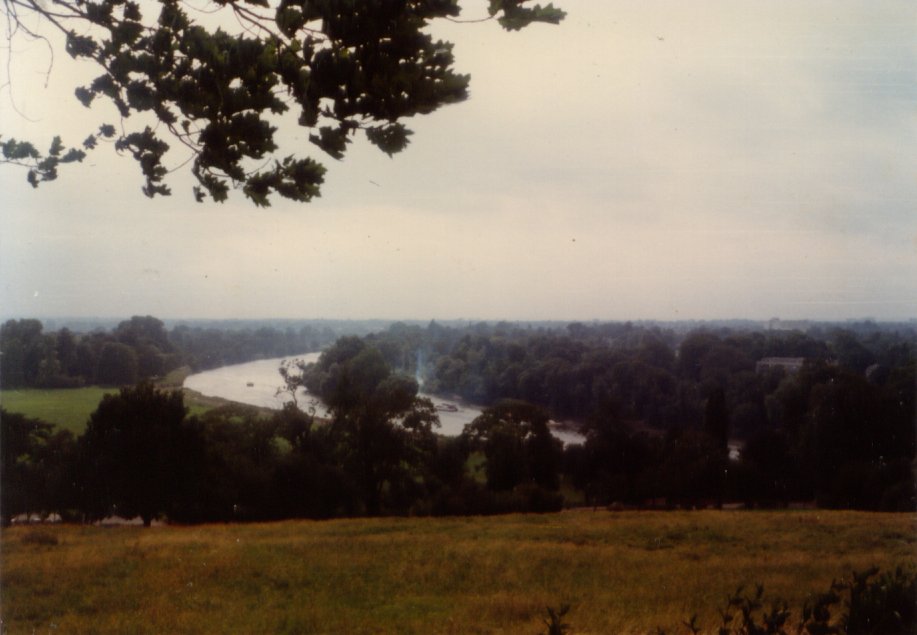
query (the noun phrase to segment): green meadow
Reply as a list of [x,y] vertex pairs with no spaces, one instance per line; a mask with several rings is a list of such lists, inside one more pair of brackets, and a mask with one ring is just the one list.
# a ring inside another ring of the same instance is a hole
[[[19,413],[51,423],[76,435],[82,434],[91,413],[95,410],[104,395],[118,393],[117,387],[93,387],[58,389],[21,389],[0,391],[0,405],[9,412]],[[230,402],[217,398],[206,397],[190,390],[185,390],[185,403],[190,415],[198,415],[218,406]]]
[[3,390],[0,394],[0,405],[9,412],[19,413],[54,424],[60,428],[68,430],[77,435],[82,433],[89,416],[95,409],[104,395],[117,393],[117,388],[86,387],[82,388],[58,389],[31,389]]
[[704,628],[712,629],[725,596],[741,584],[763,583],[766,597],[782,596],[797,613],[806,598],[826,590],[832,580],[876,564],[884,569],[917,564],[915,515],[814,511],[740,512],[618,512],[579,510],[556,514],[440,519],[397,518],[286,522],[269,524],[103,528],[84,526],[15,527],[2,532],[2,612],[4,633],[24,633],[539,633],[546,606],[573,605],[566,619],[577,633],[647,633],[659,626],[678,633],[681,622],[695,613]]

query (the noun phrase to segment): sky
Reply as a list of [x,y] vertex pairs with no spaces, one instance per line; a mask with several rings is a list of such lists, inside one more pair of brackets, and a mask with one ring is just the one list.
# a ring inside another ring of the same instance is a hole
[[[409,149],[391,159],[362,140],[354,143],[343,161],[335,161],[307,142],[307,130],[284,125],[282,146],[313,155],[329,168],[321,198],[306,205],[278,200],[268,209],[255,208],[237,191],[226,204],[194,203],[191,177],[180,169],[169,178],[173,196],[146,199],[136,163],[100,149],[81,165],[64,167],[58,180],[32,190],[20,169],[0,165],[0,317],[124,317],[151,314],[163,318],[329,318],[539,320],[917,319],[917,3],[906,1],[634,1],[554,0],[569,15],[560,26],[538,25],[510,34],[491,23],[437,25],[433,32],[455,43],[456,69],[472,76],[469,100],[406,122],[414,131]],[[47,48],[17,40],[0,54],[5,84],[0,92],[0,132],[46,145],[57,132],[76,144],[111,114],[104,107],[82,108],[72,89],[95,71],[58,51],[49,75]],[[468,0],[463,18],[483,16],[487,2]]]

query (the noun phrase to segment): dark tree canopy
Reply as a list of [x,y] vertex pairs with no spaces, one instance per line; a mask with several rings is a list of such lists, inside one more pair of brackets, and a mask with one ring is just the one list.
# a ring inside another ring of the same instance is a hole
[[411,498],[415,489],[431,478],[431,463],[436,451],[434,428],[439,427],[439,419],[431,400],[417,396],[418,384],[413,378],[392,372],[380,351],[356,337],[343,337],[323,353],[317,363],[308,365],[298,362],[294,368],[284,367],[280,371],[291,395],[301,386],[307,387],[310,393],[319,396],[327,407],[330,418],[330,430],[339,463],[356,484],[362,498],[365,512],[375,516],[383,511],[386,500]]
[[92,515],[101,517],[113,511],[127,516],[140,515],[146,526],[161,513],[169,514],[182,498],[184,484],[189,482],[189,473],[200,463],[198,434],[194,425],[188,421],[181,391],[161,391],[148,382],[132,387],[123,387],[117,395],[105,395],[97,408],[91,415],[81,442],[81,467],[87,498],[84,504]]
[[542,488],[556,490],[559,485],[558,476],[563,444],[551,435],[548,425],[549,419],[547,412],[538,406],[520,400],[504,400],[485,410],[475,420],[465,426],[464,435],[481,445],[487,460],[486,469],[488,487],[496,491],[511,489],[524,482],[529,481]]
[[[56,178],[59,164],[80,161],[103,140],[112,141],[117,151],[137,159],[146,181],[143,191],[149,197],[171,193],[164,179],[170,171],[164,161],[171,144],[184,150],[198,183],[193,190],[197,200],[225,201],[231,188],[238,188],[257,205],[269,205],[272,194],[304,202],[318,195],[325,169],[316,159],[297,155],[279,156],[278,117],[291,111],[310,132],[309,140],[334,159],[341,159],[355,134],[362,130],[370,142],[389,155],[405,149],[411,131],[400,121],[466,98],[470,78],[453,70],[452,43],[434,39],[424,28],[437,19],[457,20],[461,9],[456,0],[213,0],[202,10],[179,0],[139,3],[132,0],[2,0],[11,39],[17,35],[45,38],[33,28],[35,14],[66,37],[66,50],[72,57],[93,60],[103,72],[87,85],[75,88],[76,98],[87,108],[99,97],[113,101],[122,121],[103,123],[78,146],[66,147],[58,136],[44,155],[30,143],[0,136],[0,161],[25,166],[32,186]],[[552,6],[531,5],[525,0],[489,0],[487,15],[508,30],[518,30],[534,22],[558,23],[565,14]]]
[[34,483],[42,477],[32,461],[27,460],[37,454],[37,450],[51,435],[52,425],[17,413],[9,413],[0,409],[0,473],[0,479],[3,485],[0,489],[0,517],[4,526],[9,525],[11,518],[17,514],[39,508],[34,501],[29,500],[30,494],[36,490]]

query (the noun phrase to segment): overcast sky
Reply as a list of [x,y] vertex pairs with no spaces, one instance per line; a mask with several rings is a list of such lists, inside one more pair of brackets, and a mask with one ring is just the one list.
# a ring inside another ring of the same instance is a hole
[[[554,0],[569,16],[560,27],[534,26],[520,33],[504,33],[495,23],[446,25],[436,31],[456,43],[457,68],[472,75],[470,100],[409,122],[415,132],[408,150],[391,160],[364,142],[354,144],[343,163],[319,155],[302,128],[288,127],[283,145],[312,153],[330,168],[322,197],[309,205],[277,201],[267,210],[255,208],[237,193],[225,205],[194,203],[190,177],[174,174],[171,197],[146,200],[137,164],[99,149],[82,165],[63,169],[60,179],[32,191],[21,170],[0,166],[0,316],[55,316],[258,318],[680,319],[917,318],[917,2],[724,1],[717,2]],[[74,78],[95,69],[76,66],[59,50],[46,88],[40,70],[48,61],[41,45],[14,42],[12,83],[0,92],[0,131],[46,143],[55,132],[77,143],[107,117],[105,109],[84,110],[72,96]],[[483,14],[486,1],[466,2],[466,18]]]

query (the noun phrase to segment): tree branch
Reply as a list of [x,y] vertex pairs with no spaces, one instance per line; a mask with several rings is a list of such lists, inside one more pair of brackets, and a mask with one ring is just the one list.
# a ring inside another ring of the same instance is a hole
[[[388,155],[406,148],[411,131],[398,121],[466,98],[469,77],[455,73],[451,44],[435,41],[424,29],[430,21],[481,22],[497,19],[503,27],[512,31],[533,22],[557,22],[563,14],[551,6],[523,8],[524,0],[490,0],[487,19],[460,21],[458,0],[431,3],[380,3],[376,0],[354,0],[353,11],[341,12],[334,3],[290,3],[274,0],[266,7],[274,16],[235,0],[214,2],[212,14],[226,8],[238,26],[231,32],[198,24],[185,10],[208,14],[207,10],[184,1],[159,0],[159,15],[144,17],[137,0],[1,0],[8,21],[7,38],[11,43],[18,33],[43,40],[54,53],[50,41],[23,24],[21,12],[33,13],[66,37],[66,49],[72,57],[92,59],[104,72],[88,85],[76,88],[76,97],[87,107],[98,97],[107,97],[118,109],[123,122],[114,147],[135,157],[147,181],[143,191],[150,196],[169,193],[161,179],[178,168],[166,169],[161,163],[170,146],[159,138],[159,126],[193,154],[178,164],[179,168],[192,162],[191,172],[201,184],[194,192],[199,200],[205,191],[215,200],[225,200],[228,186],[239,187],[256,205],[268,205],[271,193],[301,201],[316,195],[325,169],[311,158],[278,157],[276,117],[295,106],[300,110],[298,124],[311,130],[309,140],[334,159],[341,159],[357,130]],[[125,125],[132,114],[152,112],[159,124],[131,130]],[[87,148],[115,133],[112,126],[101,126],[100,133],[87,139]],[[47,169],[29,182],[51,180],[57,173]],[[78,32],[72,27],[89,24]]]

